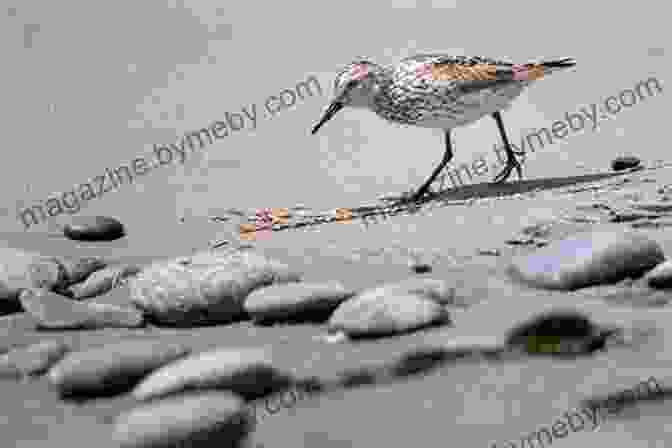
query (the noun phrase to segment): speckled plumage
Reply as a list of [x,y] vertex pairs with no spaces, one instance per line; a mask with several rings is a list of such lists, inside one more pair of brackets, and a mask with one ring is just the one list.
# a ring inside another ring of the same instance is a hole
[[512,168],[516,168],[518,175],[522,178],[521,170],[505,134],[500,112],[508,108],[513,100],[520,95],[529,84],[547,74],[574,66],[574,61],[570,58],[541,62],[518,64],[484,57],[454,56],[442,54],[419,54],[404,59],[392,67],[385,67],[364,59],[359,59],[349,64],[338,73],[334,82],[334,98],[320,121],[313,129],[313,134],[345,106],[370,109],[384,119],[391,122],[421,127],[443,129],[446,136],[446,152],[439,168],[421,188],[416,196],[421,196],[452,156],[450,141],[450,130],[474,122],[486,115],[492,115],[496,120],[507,150],[507,167],[497,178],[499,183],[509,177]]
[[[451,56],[436,54],[422,54],[403,59],[395,68],[383,67],[365,60],[361,60],[351,63],[337,75],[335,87],[344,84],[351,76],[353,69],[358,66],[367,67],[380,89],[374,100],[372,110],[381,117],[392,122],[432,128],[450,129],[471,123],[488,114],[508,108],[512,100],[519,96],[532,81],[525,80],[521,81],[513,79],[512,63],[481,57]],[[418,70],[426,64],[454,64],[468,67],[480,64],[494,66],[497,71],[497,78],[493,80],[428,80],[418,76]]]

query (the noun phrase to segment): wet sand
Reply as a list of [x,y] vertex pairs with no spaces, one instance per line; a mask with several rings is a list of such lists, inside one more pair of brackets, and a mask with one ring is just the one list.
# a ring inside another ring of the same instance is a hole
[[[669,371],[672,360],[663,344],[670,335],[663,334],[636,351],[623,349],[576,360],[538,359],[450,363],[405,380],[329,392],[262,418],[250,441],[268,447],[311,447],[406,446],[415,445],[487,447],[494,442],[514,441],[550,423],[593,393],[615,392],[653,376],[666,386],[672,383]],[[512,255],[533,251],[533,247],[504,243],[534,221],[555,220],[551,241],[587,228],[622,228],[629,223],[580,223],[559,220],[559,216],[580,216],[577,205],[595,200],[591,191],[572,193],[566,190],[602,184],[603,200],[625,204],[628,191],[652,191],[672,181],[672,169],[664,168],[627,174],[590,183],[540,191],[522,198],[508,196],[460,206],[442,206],[410,216],[397,216],[367,227],[359,222],[330,223],[307,230],[274,232],[271,237],[253,243],[265,253],[304,272],[304,280],[339,280],[349,287],[361,288],[410,277],[407,255],[411,249],[429,254],[434,270],[425,276],[457,280],[458,292],[475,303],[500,296],[513,311],[526,301],[491,280],[504,279],[504,271]],[[23,314],[0,318],[0,342],[7,347],[48,339],[64,340],[76,349],[133,337],[154,337],[183,341],[198,349],[219,346],[269,346],[280,366],[300,376],[330,377],[339,371],[389,363],[414,347],[448,338],[462,330],[442,327],[371,341],[328,344],[318,339],[326,333],[326,325],[285,325],[257,327],[248,322],[230,325],[187,329],[156,328],[50,332],[34,331]],[[61,401],[43,378],[24,382],[0,380],[0,395],[3,399],[2,439],[16,441],[16,447],[33,447],[79,445],[113,446],[109,440],[112,418],[135,405],[129,396],[96,400],[79,405]],[[83,244],[53,237],[7,235],[2,239],[11,246],[63,255],[101,255],[115,260],[139,262],[189,253],[193,248],[205,249],[208,233],[189,230],[189,224],[177,223],[175,244],[147,247],[139,235],[111,243]],[[578,432],[566,436],[573,443],[620,447],[652,446],[655,440],[667,440],[664,426],[671,407],[667,399],[640,404],[605,422],[598,433]],[[665,227],[641,230],[660,243],[667,254],[672,250],[672,242]],[[657,309],[655,315],[645,314],[664,328],[671,315],[668,310]],[[474,334],[488,334],[493,323],[484,321],[481,328],[470,328]],[[478,255],[478,249],[499,249],[501,256]],[[221,230],[222,223],[211,223],[211,235]],[[572,301],[569,295],[552,293],[561,300]],[[539,300],[545,300],[549,293],[539,292]],[[128,293],[122,287],[115,294]]]

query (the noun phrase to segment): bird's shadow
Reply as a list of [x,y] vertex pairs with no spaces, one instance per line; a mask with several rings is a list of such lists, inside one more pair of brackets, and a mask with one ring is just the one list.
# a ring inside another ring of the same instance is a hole
[[465,185],[455,188],[447,188],[432,195],[426,200],[437,200],[441,201],[450,200],[463,200],[475,198],[483,198],[503,196],[526,193],[533,191],[540,191],[585,183],[593,182],[630,173],[630,171],[623,171],[619,172],[600,173],[576,176],[544,178],[540,179],[522,180],[497,184],[489,182],[475,184]]
[[600,173],[575,176],[546,178],[527,180],[521,180],[504,183],[485,182],[460,186],[455,188],[447,188],[440,191],[431,193],[418,200],[401,197],[396,198],[390,197],[386,198],[387,204],[376,206],[357,207],[350,209],[365,221],[376,220],[378,216],[385,217],[402,213],[409,214],[415,214],[421,211],[423,205],[434,203],[449,205],[451,201],[464,201],[472,199],[478,199],[509,196],[535,191],[540,191],[598,181],[605,179],[626,175],[639,170],[628,170],[616,172]]

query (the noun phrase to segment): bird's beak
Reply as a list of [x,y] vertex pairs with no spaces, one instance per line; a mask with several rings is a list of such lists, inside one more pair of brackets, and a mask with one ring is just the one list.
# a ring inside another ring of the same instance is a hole
[[312,129],[311,134],[315,135],[314,134],[329,120],[340,110],[344,107],[345,103],[337,99],[332,102],[324,113],[321,119],[317,125]]

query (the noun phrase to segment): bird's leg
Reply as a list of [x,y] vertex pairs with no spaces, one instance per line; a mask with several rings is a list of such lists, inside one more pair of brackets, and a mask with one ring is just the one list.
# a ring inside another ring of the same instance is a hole
[[417,201],[423,197],[427,192],[429,188],[432,183],[444,168],[448,162],[452,159],[453,155],[452,150],[450,136],[450,130],[445,130],[445,151],[442,160],[438,166],[436,167],[431,175],[412,197],[410,200]]
[[497,123],[501,136],[503,140],[507,157],[507,163],[505,168],[497,175],[493,181],[495,183],[501,183],[507,180],[510,175],[513,168],[517,171],[518,176],[522,181],[522,169],[520,164],[515,157],[517,155],[524,155],[524,152],[514,152],[511,148],[511,146],[508,140],[501,116],[500,112],[496,112],[491,114]]

